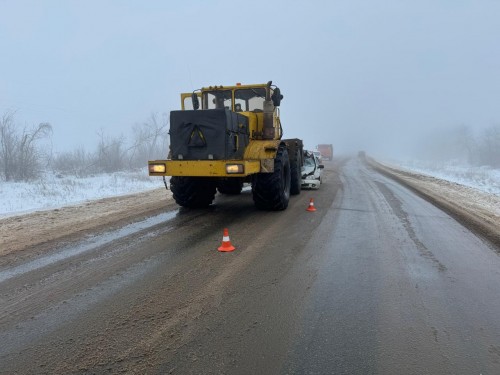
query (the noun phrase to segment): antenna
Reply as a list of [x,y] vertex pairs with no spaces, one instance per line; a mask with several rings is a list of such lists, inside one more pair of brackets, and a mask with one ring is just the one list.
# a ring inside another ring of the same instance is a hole
[[191,70],[188,62],[186,65],[186,66],[188,70],[189,77],[191,85],[191,89],[194,90],[195,90],[192,79]]

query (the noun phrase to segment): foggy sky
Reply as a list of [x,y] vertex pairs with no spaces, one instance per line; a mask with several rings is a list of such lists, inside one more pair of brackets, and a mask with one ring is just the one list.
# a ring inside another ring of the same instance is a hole
[[286,138],[303,138],[309,149],[319,143],[332,143],[337,151],[407,152],[425,135],[436,129],[463,124],[479,129],[500,123],[500,21],[500,2],[492,0],[431,0],[251,1],[226,0],[154,1],[30,1],[0,0],[0,115],[9,110],[16,110],[16,119],[22,126],[46,122],[52,123],[54,148],[60,151],[82,146],[89,150],[97,143],[100,129],[107,134],[128,136],[133,124],[145,121],[152,112],[165,113],[180,107],[179,93],[215,84],[230,85],[272,82],[280,87],[284,96],[280,110]]

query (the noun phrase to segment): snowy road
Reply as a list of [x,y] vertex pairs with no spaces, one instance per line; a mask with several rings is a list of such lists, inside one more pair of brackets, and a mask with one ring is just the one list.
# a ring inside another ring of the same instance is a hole
[[[286,212],[256,212],[248,192],[239,197],[218,197],[214,208],[205,211],[171,210],[122,229],[113,229],[72,245],[62,244],[43,254],[24,251],[17,263],[11,259],[0,267],[0,373],[132,373],[323,374],[327,373],[434,374],[500,374],[500,259],[496,250],[439,209],[353,158],[344,164],[328,163],[325,182],[319,191],[307,191],[293,198]],[[228,226],[235,253],[218,253],[223,228]],[[312,196],[318,211],[311,213],[305,210]]]

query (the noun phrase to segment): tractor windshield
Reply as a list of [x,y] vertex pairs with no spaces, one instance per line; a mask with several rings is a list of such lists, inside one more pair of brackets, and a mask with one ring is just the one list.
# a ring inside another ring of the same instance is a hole
[[203,109],[213,109],[224,108],[232,110],[232,94],[231,90],[215,90],[213,91],[207,91],[203,92]]
[[266,92],[265,88],[251,88],[249,89],[239,89],[235,90],[235,105],[240,104],[242,111],[263,111],[263,106],[265,98]]

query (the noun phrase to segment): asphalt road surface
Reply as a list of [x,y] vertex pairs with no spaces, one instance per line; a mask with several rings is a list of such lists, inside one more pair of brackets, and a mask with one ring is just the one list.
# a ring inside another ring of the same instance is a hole
[[[500,260],[497,249],[418,196],[355,159],[327,164],[324,183],[319,191],[306,191],[292,198],[288,210],[281,212],[264,212],[254,209],[250,191],[238,196],[218,196],[214,206],[207,210],[186,210],[167,203],[164,212],[117,229],[106,230],[77,242],[55,243],[47,253],[32,249],[32,255],[0,267],[0,374],[134,373],[196,374],[500,374]],[[235,252],[223,253],[216,251],[222,240],[223,228],[228,228]],[[317,211],[305,211],[312,197]]]

